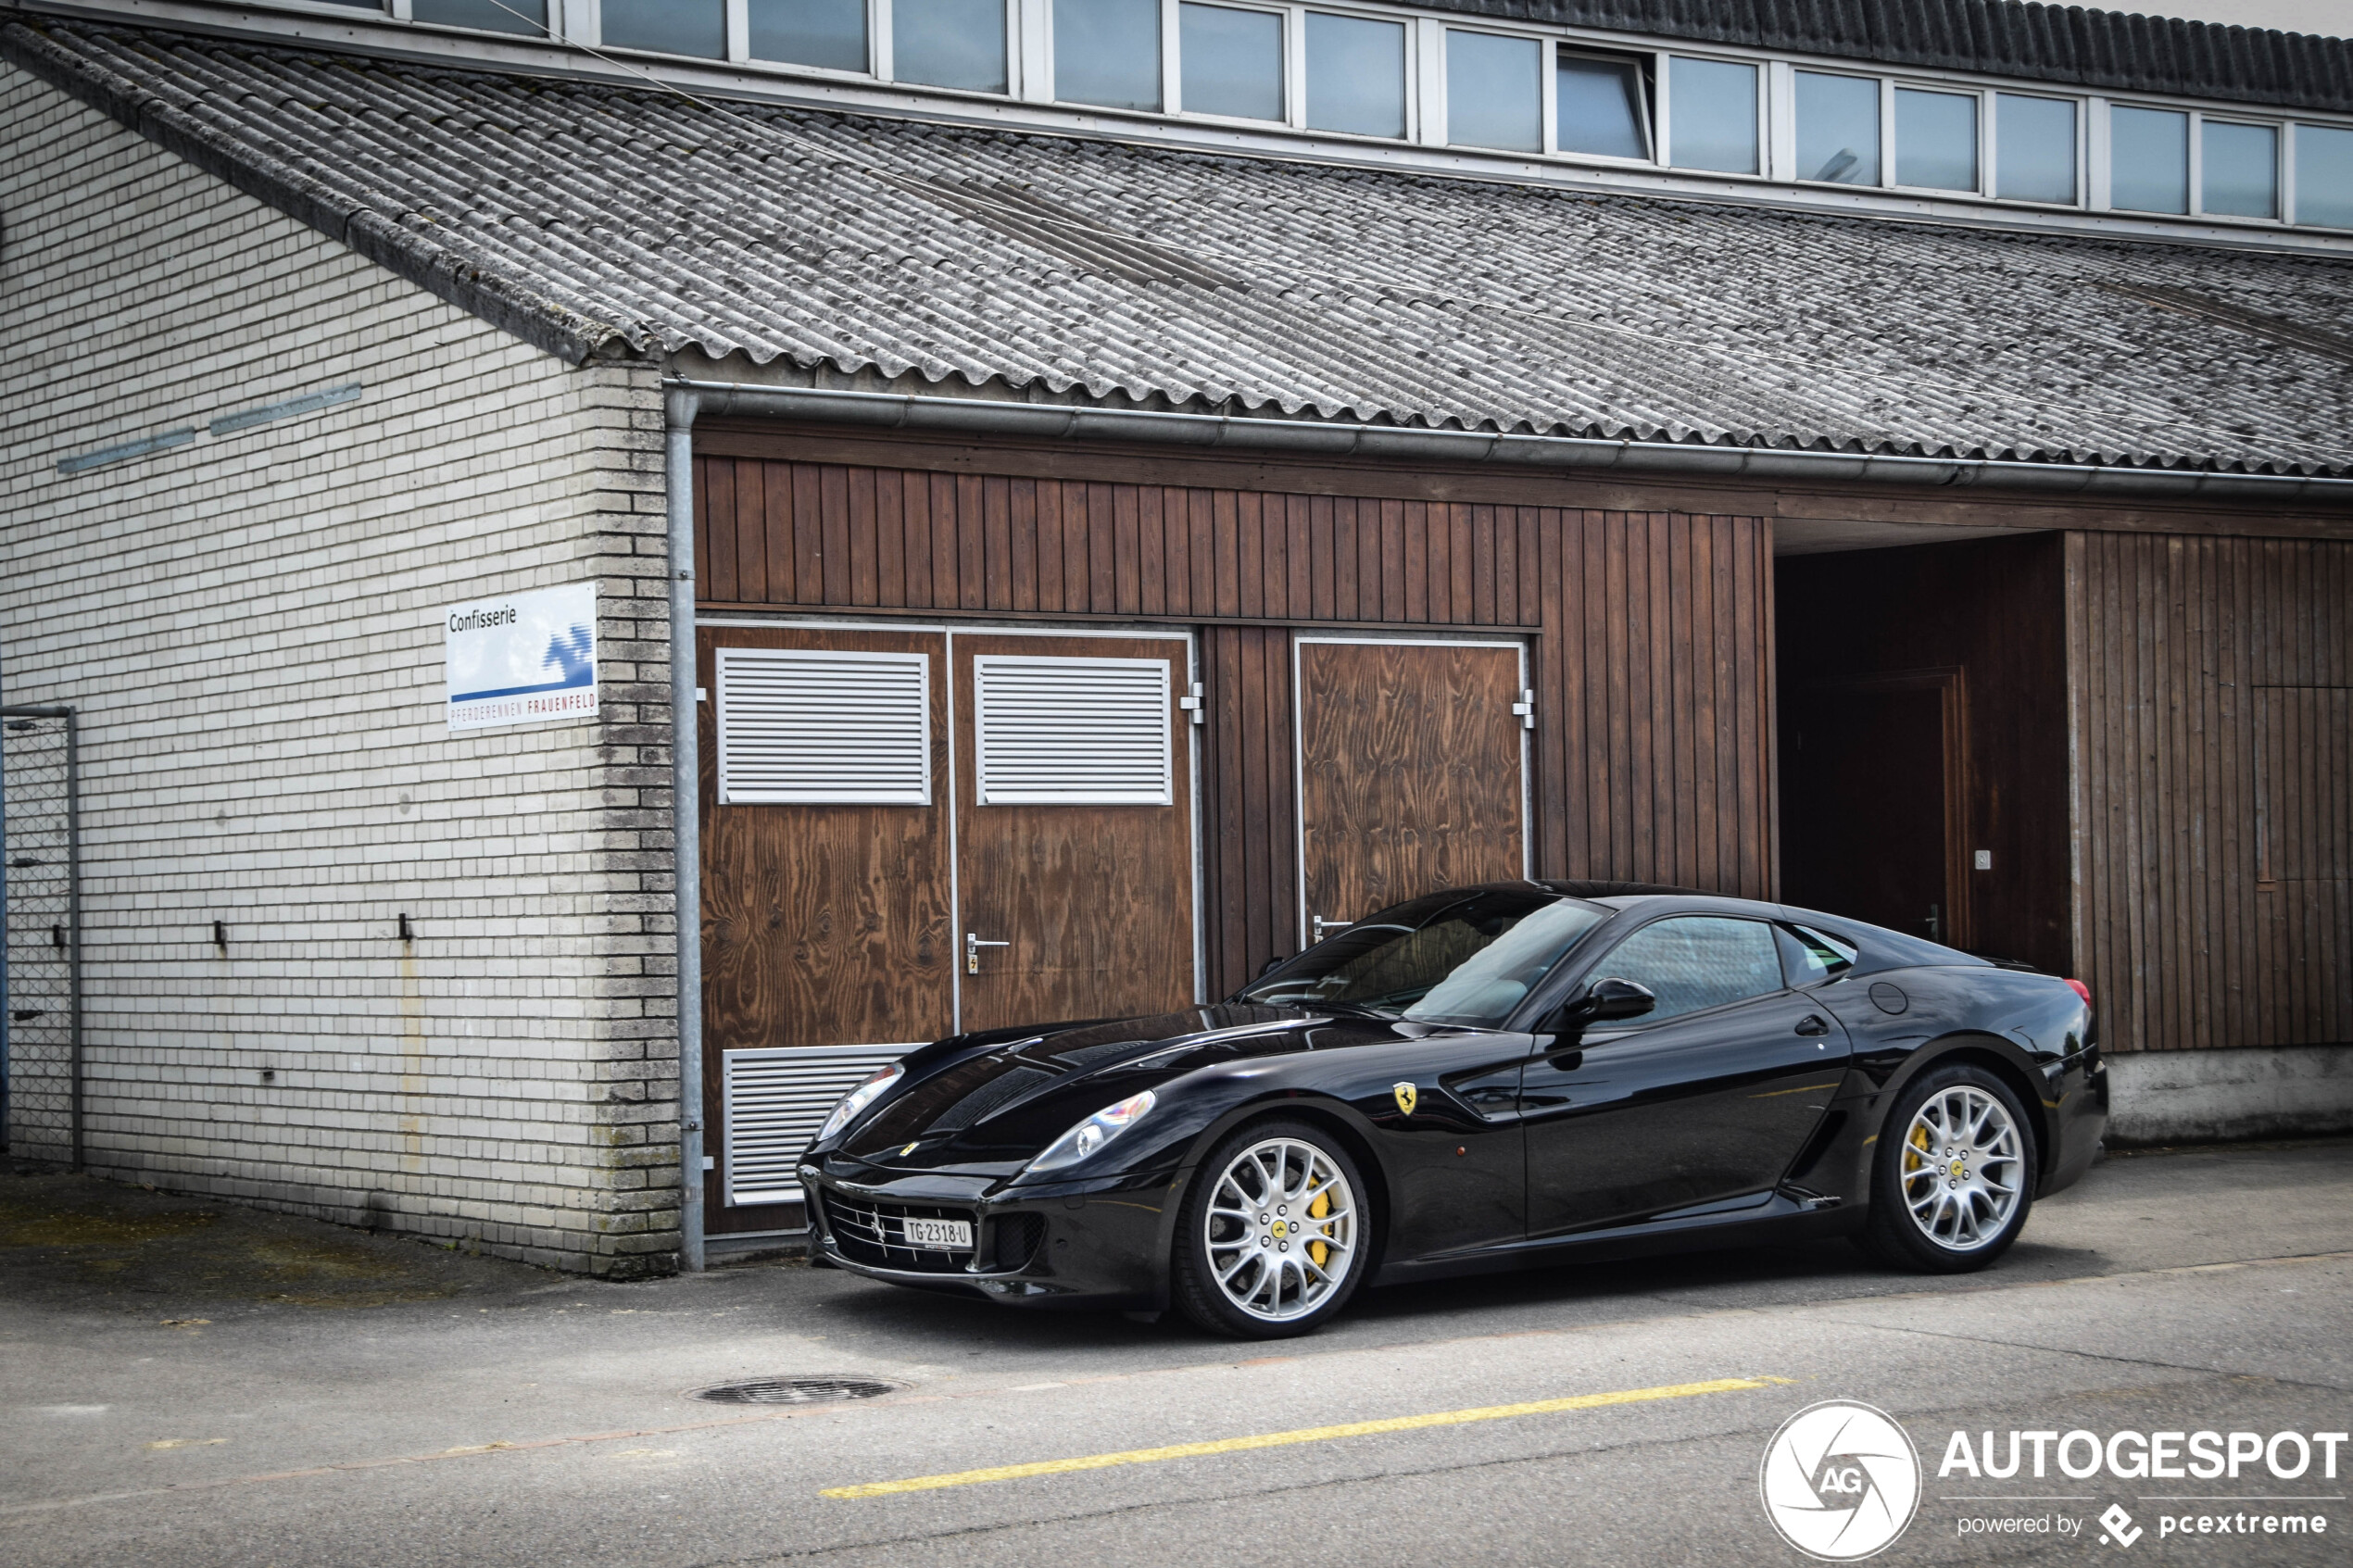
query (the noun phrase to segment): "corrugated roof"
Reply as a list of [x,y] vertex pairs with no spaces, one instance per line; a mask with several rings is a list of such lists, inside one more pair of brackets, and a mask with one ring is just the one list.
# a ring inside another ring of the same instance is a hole
[[1677,39],[1780,49],[1905,67],[1975,71],[2104,90],[2172,94],[2310,109],[2353,111],[2353,40],[2122,12],[2001,0],[1415,0],[1432,8],[1544,24],[1610,30]]
[[1449,179],[772,107],[706,107],[654,90],[389,62],[270,45],[51,22],[0,30],[0,49],[166,144],[382,262],[559,354],[677,352],[1106,401],[1545,433],[1931,456],[2329,473],[2353,472],[2353,262],[2184,245],[2137,245]]

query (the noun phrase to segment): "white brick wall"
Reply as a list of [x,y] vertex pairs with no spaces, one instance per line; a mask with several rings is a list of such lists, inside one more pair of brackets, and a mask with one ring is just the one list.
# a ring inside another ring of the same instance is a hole
[[[661,411],[650,367],[568,369],[193,168],[23,72],[0,65],[0,687],[8,702],[71,702],[82,715],[89,1160],[102,1173],[455,1239],[572,1269],[621,1273],[667,1266],[677,1222]],[[501,592],[597,579],[605,714],[597,721],[447,734],[436,608]],[[57,458],[356,380],[359,402],[66,477]]]

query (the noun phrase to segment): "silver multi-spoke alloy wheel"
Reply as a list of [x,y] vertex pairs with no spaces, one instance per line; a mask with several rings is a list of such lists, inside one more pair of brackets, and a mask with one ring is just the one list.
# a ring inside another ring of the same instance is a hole
[[1211,1272],[1225,1298],[1240,1311],[1265,1323],[1284,1323],[1312,1314],[1349,1280],[1360,1245],[1357,1202],[1346,1175],[1327,1153],[1314,1144],[1288,1137],[1271,1137],[1240,1150],[1217,1177],[1202,1217]]
[[1975,1085],[1960,1084],[1934,1092],[1917,1110],[1906,1132],[1899,1178],[1903,1198],[1917,1228],[1932,1245],[1951,1252],[1969,1252],[1999,1239],[2020,1201],[2024,1171],[2021,1136],[2006,1106],[1990,1092]]

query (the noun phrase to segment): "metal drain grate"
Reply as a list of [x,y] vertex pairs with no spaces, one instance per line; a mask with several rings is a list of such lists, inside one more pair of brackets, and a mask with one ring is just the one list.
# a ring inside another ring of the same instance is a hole
[[802,1405],[871,1399],[897,1391],[905,1385],[887,1380],[858,1377],[774,1377],[742,1380],[694,1390],[691,1397],[707,1401],[732,1404]]

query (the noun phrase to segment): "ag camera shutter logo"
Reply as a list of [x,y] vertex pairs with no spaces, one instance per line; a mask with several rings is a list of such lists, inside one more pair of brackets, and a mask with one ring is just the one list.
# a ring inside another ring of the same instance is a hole
[[1760,1469],[1760,1491],[1766,1514],[1782,1538],[1798,1550],[1821,1561],[1850,1562],[1870,1557],[1898,1539],[1916,1513],[1921,1492],[1921,1468],[1917,1449],[1904,1430],[1887,1414],[1869,1405],[1832,1400],[1807,1407],[1784,1423],[1768,1444]]

